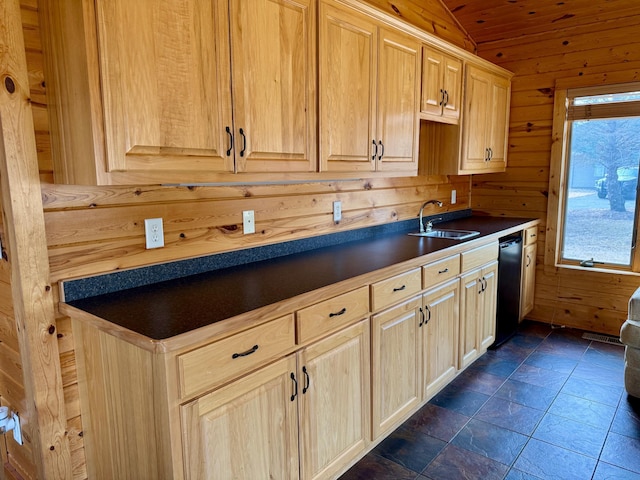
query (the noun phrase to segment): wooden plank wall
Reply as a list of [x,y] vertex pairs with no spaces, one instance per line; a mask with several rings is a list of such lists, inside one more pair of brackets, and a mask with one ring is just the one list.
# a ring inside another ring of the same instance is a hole
[[[52,167],[41,39],[39,29],[37,0],[22,0],[22,13],[36,134],[52,280],[55,294],[59,295],[58,284],[60,280],[273,243],[414,218],[423,200],[435,198],[445,201],[445,210],[465,209],[470,205],[470,177],[423,176],[419,177],[276,185],[183,188],[175,187],[85,187],[52,185]],[[74,479],[86,479],[86,470],[73,338],[70,319],[60,316],[57,325]],[[4,381],[6,364],[16,369],[17,347],[10,339],[15,336],[15,325],[10,316],[10,295],[0,271],[0,381],[24,402],[24,388]],[[144,218],[160,217],[164,219],[166,248],[148,251],[144,247]],[[447,40],[472,50],[468,37],[451,19],[445,22]],[[241,210],[255,209],[257,234],[244,236],[241,230]],[[17,452],[24,477],[33,478],[34,469],[27,448]],[[337,226],[332,221],[332,203],[335,199],[343,201],[343,221]],[[457,205],[448,205],[454,187],[458,197]],[[430,12],[423,10],[419,13],[429,21]],[[440,16],[432,22],[441,26],[444,18]]]
[[635,15],[614,21],[607,21],[582,27],[569,28],[542,35],[529,35],[507,40],[478,44],[479,55],[510,70],[515,73],[512,88],[508,167],[505,174],[474,176],[472,183],[472,209],[489,214],[538,217],[544,220],[539,230],[535,307],[529,318],[617,335],[622,323],[626,318],[628,298],[640,284],[640,279],[636,276],[557,268],[553,265],[544,265],[545,239],[551,150],[554,90],[556,79],[571,78],[582,87],[586,78],[595,78],[595,84],[640,80],[640,41],[637,36],[640,26],[640,16]]

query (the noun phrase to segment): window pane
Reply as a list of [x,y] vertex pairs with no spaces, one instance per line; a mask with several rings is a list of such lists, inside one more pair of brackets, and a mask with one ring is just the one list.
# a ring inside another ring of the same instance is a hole
[[565,201],[565,219],[562,252],[562,258],[581,261],[590,259],[607,264],[631,266],[631,251],[636,213],[636,195],[640,154],[640,118],[621,118],[572,122],[568,169],[568,185]]
[[606,103],[615,103],[635,101],[640,100],[640,92],[624,92],[626,93],[607,94],[577,97],[573,100],[573,104],[577,106],[586,105],[590,105]]

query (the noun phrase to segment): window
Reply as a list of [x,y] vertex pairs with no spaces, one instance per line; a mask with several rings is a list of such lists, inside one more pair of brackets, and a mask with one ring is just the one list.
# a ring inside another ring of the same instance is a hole
[[569,89],[563,91],[565,96],[563,130],[562,163],[560,169],[563,188],[559,188],[556,257],[556,264],[640,271],[640,254],[635,255],[638,225],[638,175],[640,164],[640,84],[628,84],[606,87]]

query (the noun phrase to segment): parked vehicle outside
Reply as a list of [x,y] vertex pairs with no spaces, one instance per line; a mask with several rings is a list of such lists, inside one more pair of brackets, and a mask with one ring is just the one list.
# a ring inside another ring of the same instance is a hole
[[[636,197],[638,177],[638,167],[619,167],[617,171],[618,177],[618,182],[620,183],[622,194],[625,199],[632,199]],[[602,199],[606,198],[608,194],[607,187],[607,175],[599,179],[595,183],[595,185],[598,197]]]

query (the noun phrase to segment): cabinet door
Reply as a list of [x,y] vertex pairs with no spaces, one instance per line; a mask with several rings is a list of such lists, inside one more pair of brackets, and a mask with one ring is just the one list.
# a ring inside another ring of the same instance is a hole
[[534,243],[525,246],[523,254],[523,267],[522,286],[521,299],[520,320],[533,309],[534,304],[535,282],[536,265],[537,245]]
[[482,273],[482,279],[484,283],[484,289],[481,296],[482,303],[481,304],[478,317],[480,338],[479,339],[480,353],[486,351],[489,346],[493,344],[495,340],[496,324],[497,294],[497,284],[498,262],[494,261],[483,268]]
[[300,427],[301,473],[303,479],[330,478],[342,467],[360,454],[370,442],[370,372],[369,321],[365,320],[302,350],[299,355],[300,389]]
[[459,346],[460,350],[459,357],[459,368],[462,369],[466,367],[478,357],[479,353],[479,326],[478,317],[482,300],[482,269],[477,269],[465,274],[461,278],[462,284],[461,288],[460,307],[460,325]]
[[442,112],[442,116],[458,123],[460,117],[462,93],[462,61],[456,58],[444,55],[444,79],[445,101]]
[[165,0],[110,1],[96,0],[97,35],[100,54],[99,62],[104,118],[104,135],[107,171],[122,171],[148,173],[171,180],[171,171],[233,171],[233,159],[226,153],[228,146],[227,126],[232,126],[230,80],[230,66],[228,50],[228,16],[226,0],[207,1],[187,0],[180,2]]
[[296,371],[295,355],[290,356],[181,407],[185,479],[211,479],[234,478],[269,479],[278,478],[293,479],[298,477],[298,454],[297,403],[294,395],[296,387],[290,376]]
[[412,37],[399,33],[381,29],[378,70],[378,126],[376,136],[378,142],[377,171],[417,171],[419,121],[418,114],[420,98],[420,42]]
[[442,109],[444,93],[444,87],[443,83],[445,62],[445,54],[425,46],[423,48],[422,75],[421,112],[439,118],[442,114]]
[[491,82],[491,101],[489,110],[488,135],[487,145],[491,150],[491,158],[487,166],[488,170],[495,172],[500,172],[505,170],[506,166],[506,159],[508,135],[508,125],[510,98],[510,81],[505,78],[493,75]]
[[316,167],[315,142],[316,137],[315,8],[315,2],[308,0],[232,0],[230,4],[231,26],[232,75],[234,107],[236,168],[238,172],[265,172],[314,171]]
[[462,77],[462,61],[426,46],[423,47],[421,112],[429,115],[431,119],[438,121],[446,120],[456,124],[460,116]]
[[423,390],[423,400],[431,398],[456,375],[458,363],[458,332],[460,320],[459,311],[459,289],[460,281],[456,279],[442,286],[425,293],[424,298],[424,306],[427,318],[427,322],[423,330],[424,342],[424,360],[423,364],[425,370]]
[[419,309],[421,305],[421,297],[415,297],[383,313],[374,316],[372,320],[372,383],[373,435],[374,439],[392,428],[421,401],[421,363],[422,337],[419,333],[423,324]]
[[491,118],[489,114],[491,96],[491,75],[483,70],[478,69],[471,65],[467,67],[466,78],[465,107],[464,124],[462,136],[462,154],[460,167],[463,173],[478,172],[487,169],[488,150],[489,146],[487,137],[488,123]]
[[375,171],[377,145],[373,146],[376,114],[376,85],[378,29],[369,19],[352,11],[339,8],[321,1],[320,6],[319,54],[320,76],[320,167],[322,171]]

